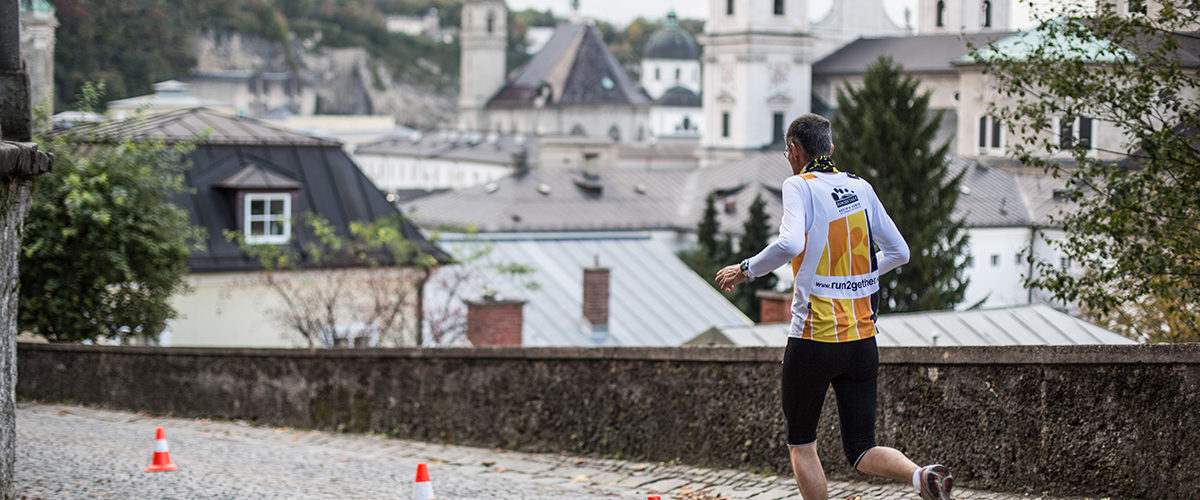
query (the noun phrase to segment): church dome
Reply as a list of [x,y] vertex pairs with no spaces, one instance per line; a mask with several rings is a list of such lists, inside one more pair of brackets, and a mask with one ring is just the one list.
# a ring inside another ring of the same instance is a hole
[[668,15],[665,27],[653,33],[649,38],[644,48],[643,59],[697,60],[699,56],[699,48],[693,36],[679,26],[675,11],[670,11]]

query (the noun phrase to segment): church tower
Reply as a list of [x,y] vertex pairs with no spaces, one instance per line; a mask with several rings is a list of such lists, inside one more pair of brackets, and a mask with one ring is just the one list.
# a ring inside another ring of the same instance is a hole
[[708,166],[742,158],[780,140],[792,120],[810,110],[812,85],[811,66],[814,61],[813,41],[810,35],[805,0],[710,0],[710,16],[701,40],[703,47],[703,96],[704,124],[701,137],[701,165]]
[[917,34],[937,34],[941,33],[956,34],[961,32],[1010,31],[1012,24],[1011,18],[1012,10],[1011,0],[919,0],[917,16]]
[[493,128],[488,122],[485,107],[492,96],[504,85],[506,77],[507,9],[503,0],[464,0],[460,31],[461,53],[459,112],[459,127],[465,130],[485,130]]
[[53,5],[47,0],[20,0],[20,32],[21,56],[30,79],[31,100],[34,109],[46,107],[53,109],[55,32],[58,25]]

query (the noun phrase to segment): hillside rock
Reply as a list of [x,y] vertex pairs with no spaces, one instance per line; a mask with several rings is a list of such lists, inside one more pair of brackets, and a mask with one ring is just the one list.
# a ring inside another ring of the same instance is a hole
[[315,41],[295,42],[290,45],[295,69],[281,43],[257,36],[234,33],[217,33],[207,30],[196,37],[193,45],[197,71],[257,70],[277,72],[297,72],[301,80],[312,87],[317,97],[317,112],[324,114],[367,114],[395,116],[399,124],[422,129],[451,125],[455,121],[457,88],[430,88],[396,80],[392,70],[361,47],[341,48],[319,47]]

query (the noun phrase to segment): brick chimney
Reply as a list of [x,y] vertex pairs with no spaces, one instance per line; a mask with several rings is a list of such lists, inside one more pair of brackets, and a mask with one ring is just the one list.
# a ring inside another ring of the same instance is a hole
[[583,282],[583,292],[582,311],[584,317],[593,327],[609,325],[610,277],[610,268],[600,268],[598,256],[594,267],[584,269]]
[[756,296],[759,300],[760,308],[760,324],[781,323],[790,323],[792,319],[792,315],[791,310],[793,295],[789,293],[761,290],[756,292]]
[[468,308],[467,317],[467,337],[471,344],[476,347],[491,346],[522,346],[523,312],[524,301],[516,300],[499,300],[489,297],[485,297],[477,301],[467,301]]

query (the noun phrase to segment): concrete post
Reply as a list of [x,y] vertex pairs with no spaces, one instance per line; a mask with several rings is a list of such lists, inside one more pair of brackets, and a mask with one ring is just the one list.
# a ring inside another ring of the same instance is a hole
[[53,156],[38,151],[37,144],[31,144],[32,120],[28,78],[21,67],[19,28],[19,0],[0,0],[0,497],[6,500],[14,497],[13,476],[16,438],[15,415],[17,308],[19,271],[17,266],[25,217],[32,204],[32,177],[50,170]]

